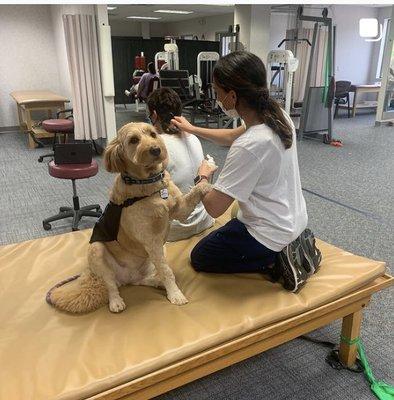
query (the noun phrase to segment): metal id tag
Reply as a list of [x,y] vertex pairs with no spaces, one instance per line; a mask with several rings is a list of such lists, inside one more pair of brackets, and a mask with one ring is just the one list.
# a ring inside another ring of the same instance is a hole
[[166,188],[162,189],[160,191],[160,197],[163,199],[168,199],[169,195],[168,193],[168,189]]

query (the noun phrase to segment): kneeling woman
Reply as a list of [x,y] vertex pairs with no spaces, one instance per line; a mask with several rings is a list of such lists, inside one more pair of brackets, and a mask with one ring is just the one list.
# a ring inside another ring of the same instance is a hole
[[[169,156],[169,163],[167,169],[170,174],[173,181],[183,193],[187,193],[194,184],[194,179],[204,157],[202,147],[198,138],[192,134],[183,131],[172,125],[171,120],[174,115],[180,115],[182,111],[182,103],[177,93],[173,90],[169,88],[162,88],[153,92],[148,98],[147,103],[151,121],[161,135],[165,143]],[[200,202],[184,224],[174,219],[171,224],[168,241],[175,241],[188,238],[203,231],[213,225],[214,220],[206,211],[202,203]]]
[[[231,144],[224,166],[217,180],[213,190],[204,197],[203,203],[210,216],[217,217],[222,215],[235,199],[239,204],[238,216],[221,228],[211,233],[199,242],[191,253],[191,263],[197,271],[228,273],[251,272],[264,272],[282,276],[285,288],[294,292],[303,286],[308,275],[314,273],[319,264],[321,257],[320,252],[316,249],[313,235],[309,230],[305,230],[308,220],[306,206],[301,187],[296,144],[295,128],[290,118],[269,95],[264,64],[256,55],[248,52],[234,52],[218,60],[213,73],[213,85],[217,95],[217,101],[225,113],[232,117],[240,116],[246,125],[246,129],[240,128],[233,130],[211,130],[194,127],[182,117],[175,117],[172,122],[181,129],[197,134],[216,143],[226,143]],[[213,169],[204,161],[199,169],[200,179],[209,179]]]

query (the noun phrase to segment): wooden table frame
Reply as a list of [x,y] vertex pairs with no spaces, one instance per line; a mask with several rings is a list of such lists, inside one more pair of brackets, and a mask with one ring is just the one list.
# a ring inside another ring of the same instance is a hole
[[[204,351],[151,373],[88,398],[88,400],[142,400],[149,399],[246,359],[324,326],[338,319],[343,319],[342,326],[342,335],[350,339],[358,337],[360,330],[363,308],[368,305],[371,295],[394,284],[394,278],[388,275],[384,275],[367,285],[351,293],[329,303],[301,314],[256,330]],[[356,346],[340,343],[339,355],[341,360],[349,367],[355,363],[357,351]]]
[[37,147],[37,144],[34,140],[33,136],[38,139],[41,138],[53,137],[53,133],[49,133],[42,128],[35,126],[36,122],[32,118],[32,111],[47,111],[48,119],[52,118],[54,112],[65,110],[65,104],[69,102],[69,100],[60,96],[53,94],[59,98],[59,100],[28,100],[18,101],[11,92],[11,95],[16,102],[18,114],[20,129],[23,132],[28,133],[29,147],[30,149]]
[[357,104],[357,97],[362,93],[379,93],[381,88],[380,85],[357,85],[353,86],[353,92],[354,92],[352,108],[352,117],[355,117],[357,108],[372,108],[377,107],[377,103],[375,107],[375,105],[366,106],[362,106],[362,104]]

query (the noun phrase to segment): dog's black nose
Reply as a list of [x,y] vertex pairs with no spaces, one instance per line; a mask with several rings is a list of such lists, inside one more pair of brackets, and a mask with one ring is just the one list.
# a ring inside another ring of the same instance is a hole
[[151,147],[149,151],[152,155],[157,156],[159,156],[161,152],[161,149],[158,147]]

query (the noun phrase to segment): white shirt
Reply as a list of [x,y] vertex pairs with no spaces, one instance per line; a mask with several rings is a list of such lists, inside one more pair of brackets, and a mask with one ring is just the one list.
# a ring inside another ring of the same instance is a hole
[[213,187],[239,201],[239,210],[237,218],[244,223],[249,233],[258,241],[271,250],[278,252],[298,237],[306,227],[308,220],[305,201],[302,192],[299,171],[294,123],[290,122],[293,128],[293,143],[290,149],[285,149],[279,137],[265,124],[253,126],[235,140],[229,150],[223,169]]
[[[172,180],[175,184],[184,194],[188,193],[194,185],[194,179],[197,174],[199,166],[204,158],[202,146],[198,138],[191,134],[185,132],[180,135],[161,134],[165,143],[169,157],[169,163],[167,169],[171,176]],[[206,211],[202,203],[200,202],[184,224],[174,219],[171,224],[168,241],[174,241],[188,238],[203,231],[214,224],[214,220]]]

